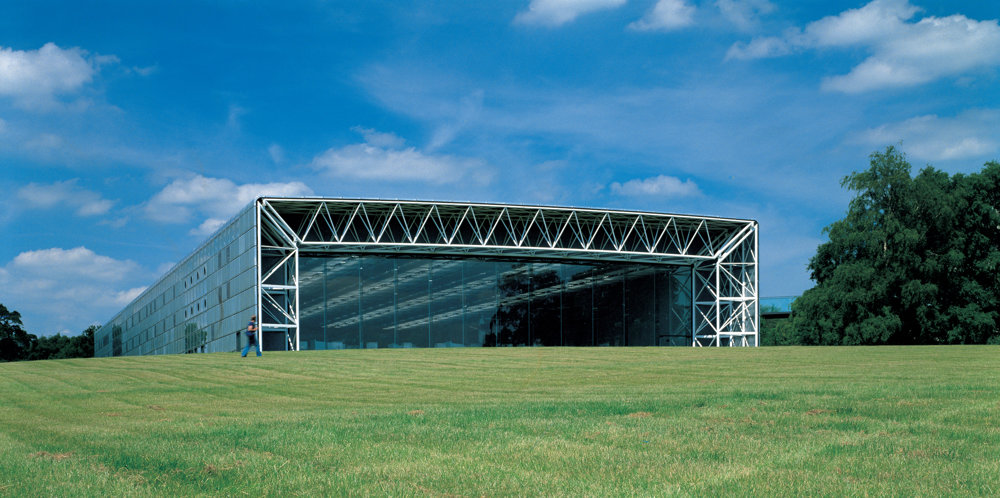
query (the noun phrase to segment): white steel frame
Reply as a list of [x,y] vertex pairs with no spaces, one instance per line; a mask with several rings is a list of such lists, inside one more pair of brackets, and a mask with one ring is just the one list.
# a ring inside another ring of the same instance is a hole
[[257,314],[262,331],[284,331],[289,350],[299,350],[299,252],[328,253],[430,254],[454,256],[492,256],[622,262],[691,267],[692,346],[755,346],[759,344],[758,268],[758,226],[757,221],[683,215],[574,208],[443,202],[260,197],[255,201],[257,226]]

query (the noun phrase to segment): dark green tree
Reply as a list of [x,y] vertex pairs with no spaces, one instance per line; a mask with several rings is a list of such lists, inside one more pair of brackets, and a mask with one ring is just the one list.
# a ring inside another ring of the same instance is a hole
[[89,357],[94,357],[94,335],[100,326],[92,325],[79,335],[70,337],[59,334],[40,338],[28,333],[24,330],[19,312],[7,309],[4,305],[0,303],[0,361],[38,360]]
[[94,335],[100,326],[92,325],[76,336],[65,336],[58,334],[51,336],[38,338],[35,345],[29,353],[26,359],[33,360],[79,358],[94,357]]
[[14,310],[10,310],[0,303],[0,361],[14,361],[26,359],[30,351],[33,347],[37,339],[34,335],[28,333],[24,330],[19,312]]
[[1000,334],[1000,307],[996,298],[1000,289],[1000,214],[997,209],[1000,192],[1000,164],[989,162],[979,174],[950,176],[929,166],[914,177],[904,155],[893,147],[873,154],[869,170],[853,173],[844,179],[843,185],[857,194],[850,204],[846,217],[824,229],[830,240],[820,246],[808,266],[817,285],[795,301],[792,325],[797,341],[806,344],[910,344],[983,343]]

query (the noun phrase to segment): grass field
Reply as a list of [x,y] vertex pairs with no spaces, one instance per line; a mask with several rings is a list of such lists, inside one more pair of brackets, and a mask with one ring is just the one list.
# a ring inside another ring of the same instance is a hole
[[582,348],[374,350],[273,353],[242,359],[236,353],[48,361],[0,364],[0,495],[355,495],[907,495],[1000,495],[1000,347],[966,347],[790,348]]

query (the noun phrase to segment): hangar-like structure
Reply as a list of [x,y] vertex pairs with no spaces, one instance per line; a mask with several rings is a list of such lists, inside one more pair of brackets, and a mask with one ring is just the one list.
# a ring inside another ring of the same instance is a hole
[[758,276],[758,224],[752,220],[586,208],[421,201],[259,197],[100,329],[95,338],[95,354],[101,356],[236,351],[246,339],[237,334],[253,314],[259,317],[263,350],[500,346],[757,346],[759,329]]

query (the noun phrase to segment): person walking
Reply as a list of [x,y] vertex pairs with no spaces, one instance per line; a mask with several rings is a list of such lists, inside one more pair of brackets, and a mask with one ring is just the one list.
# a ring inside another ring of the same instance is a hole
[[256,355],[261,357],[261,351],[257,341],[257,335],[258,329],[256,316],[252,316],[250,321],[247,326],[246,332],[247,340],[247,344],[242,351],[241,357],[246,357],[249,350],[252,345],[256,350]]

